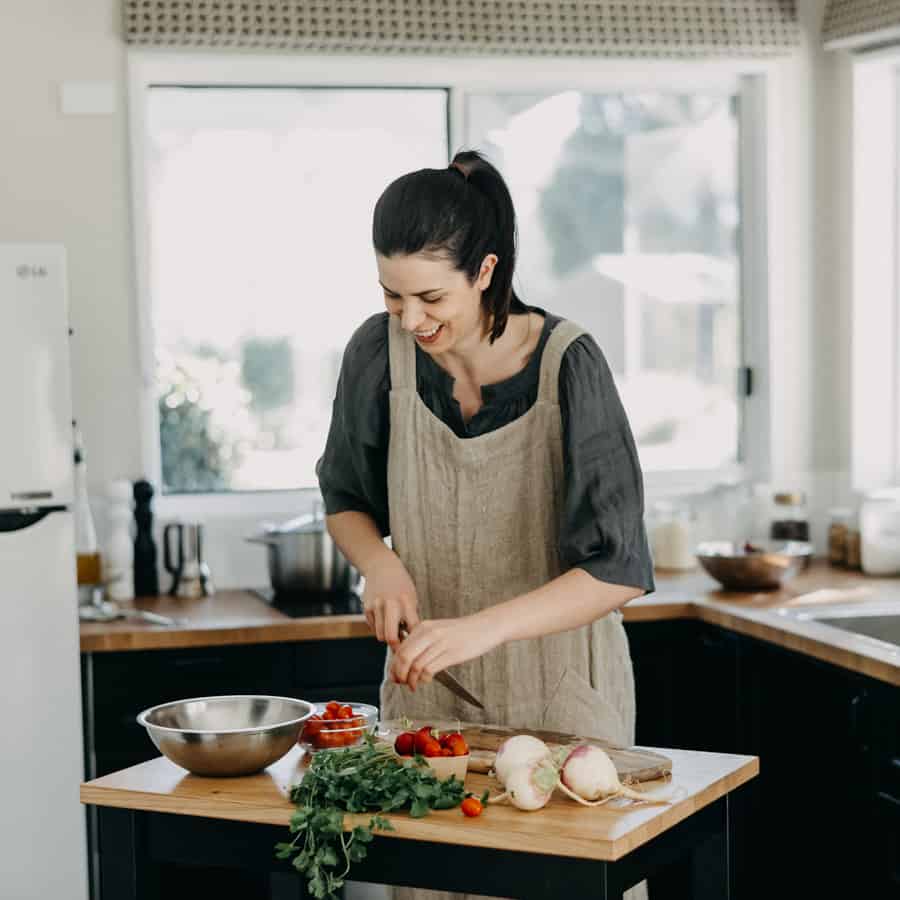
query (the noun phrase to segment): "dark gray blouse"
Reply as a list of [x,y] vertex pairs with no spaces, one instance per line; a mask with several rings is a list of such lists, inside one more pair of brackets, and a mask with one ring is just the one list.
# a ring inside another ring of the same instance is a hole
[[[654,590],[653,570],[644,527],[642,476],[632,434],[605,357],[593,338],[586,334],[573,341],[563,357],[559,377],[559,394],[563,431],[565,498],[559,541],[560,556],[565,568],[580,567],[601,581]],[[388,313],[374,314],[358,328],[345,349],[326,448],[316,468],[327,514],[353,510],[368,513],[385,536],[390,533],[387,481],[387,458],[390,428],[389,399]],[[478,436],[505,426],[526,412],[536,400],[543,349],[559,318],[534,307],[545,319],[537,348],[525,368],[507,380],[482,387],[483,406],[466,424],[453,394],[454,379],[426,353],[416,347],[417,392],[429,409],[461,438]]]

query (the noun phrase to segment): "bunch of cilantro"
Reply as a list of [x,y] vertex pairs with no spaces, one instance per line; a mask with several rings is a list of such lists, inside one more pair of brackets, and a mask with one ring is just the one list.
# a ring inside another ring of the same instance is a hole
[[374,830],[390,831],[394,829],[384,816],[374,815],[367,826],[357,826],[346,834],[343,829],[343,813],[390,812],[408,808],[411,817],[423,817],[432,809],[447,809],[459,806],[466,795],[463,783],[453,778],[440,782],[420,757],[397,759],[389,745],[377,743],[369,736],[363,744],[350,748],[315,754],[303,780],[291,788],[290,799],[298,806],[290,821],[291,842],[275,844],[278,859],[293,859],[292,866],[307,877],[309,893],[319,900],[332,899],[343,884],[352,863],[366,857],[366,844],[372,841]]

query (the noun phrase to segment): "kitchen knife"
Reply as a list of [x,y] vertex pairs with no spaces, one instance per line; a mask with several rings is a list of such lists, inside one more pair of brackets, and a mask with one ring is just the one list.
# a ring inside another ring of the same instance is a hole
[[[453,676],[444,669],[434,675],[434,680],[441,684],[462,700],[482,710],[485,709],[484,705],[475,697]],[[407,639],[409,632],[402,624],[399,629],[399,633],[401,641]]]

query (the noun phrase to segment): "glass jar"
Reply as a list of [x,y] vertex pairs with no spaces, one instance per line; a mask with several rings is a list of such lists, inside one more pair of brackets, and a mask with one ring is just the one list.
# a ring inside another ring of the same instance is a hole
[[845,565],[848,569],[853,570],[860,571],[862,567],[861,536],[860,530],[859,515],[857,511],[851,511],[847,527],[846,550]]
[[683,501],[674,500],[656,501],[652,510],[651,538],[652,552],[655,567],[662,570],[683,571],[693,569],[696,563],[693,548],[693,519],[691,506]]
[[848,543],[852,510],[842,507],[830,509],[828,513],[829,520],[828,535],[828,558],[831,565],[841,567],[847,567],[848,549]]
[[770,538],[774,540],[801,541],[809,542],[810,533],[806,495],[801,491],[776,493],[773,498],[774,508],[770,529]]

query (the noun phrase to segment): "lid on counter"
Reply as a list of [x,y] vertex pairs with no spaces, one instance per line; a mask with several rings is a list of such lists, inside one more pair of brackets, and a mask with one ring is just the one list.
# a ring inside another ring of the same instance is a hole
[[782,492],[775,493],[773,499],[775,504],[788,506],[797,505],[804,505],[806,502],[806,496],[804,492],[800,491]]

